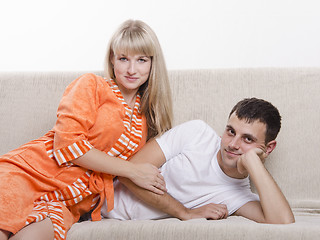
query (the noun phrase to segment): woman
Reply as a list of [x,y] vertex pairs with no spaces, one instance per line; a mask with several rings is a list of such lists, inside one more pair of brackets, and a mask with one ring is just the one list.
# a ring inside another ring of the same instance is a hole
[[109,212],[113,207],[113,177],[118,176],[128,177],[139,186],[160,194],[166,191],[163,179],[157,168],[147,163],[137,165],[128,161],[145,143],[148,139],[161,134],[171,127],[172,113],[171,98],[167,72],[161,48],[156,36],[150,27],[143,22],[130,20],[123,23],[111,39],[106,57],[106,79],[92,74],[85,74],[74,81],[67,87],[59,105],[57,113],[57,121],[53,129],[41,138],[30,142],[0,157],[0,239],[17,239],[23,237],[27,239],[65,239],[68,229],[85,213],[92,211],[92,221],[100,220],[101,206],[106,199]]

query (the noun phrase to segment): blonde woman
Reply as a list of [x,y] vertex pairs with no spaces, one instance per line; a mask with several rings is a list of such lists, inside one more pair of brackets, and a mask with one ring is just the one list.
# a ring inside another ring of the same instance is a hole
[[162,195],[166,190],[164,181],[158,169],[150,163],[136,164],[127,161],[151,138],[161,134],[171,128],[172,114],[171,96],[167,71],[159,42],[153,30],[144,22],[129,20],[122,24],[111,39],[106,56],[106,78],[91,74],[86,74],[73,81],[66,89],[57,112],[57,121],[53,129],[39,139],[30,142],[0,157],[0,240],[5,239],[65,239],[68,230],[83,214],[92,211],[91,215],[93,222],[101,219],[100,211],[102,205],[106,200],[108,211],[113,209],[113,178],[118,175],[128,178],[141,187]]

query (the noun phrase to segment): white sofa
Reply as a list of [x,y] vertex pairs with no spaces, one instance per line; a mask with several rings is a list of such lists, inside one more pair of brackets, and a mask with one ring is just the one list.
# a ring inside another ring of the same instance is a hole
[[[124,221],[105,219],[99,222],[84,222],[75,224],[68,233],[67,240],[94,239],[124,239],[128,240],[149,239],[163,239],[182,240],[205,239],[243,240],[254,239],[264,240],[271,239],[307,239],[313,240],[320,239],[320,106],[320,68],[293,68],[287,69],[269,68],[259,69],[220,69],[198,70],[177,70],[169,72],[173,95],[174,104],[175,124],[194,119],[202,119],[211,125],[218,133],[222,133],[229,112],[234,104],[245,97],[256,97],[265,99],[277,106],[282,116],[282,128],[278,137],[278,146],[268,159],[266,165],[268,169],[282,189],[294,211],[296,223],[287,225],[279,225],[259,224],[241,217],[232,216],[224,220],[215,221],[203,219],[197,219],[186,221],[181,221],[175,218],[160,220],[138,221]],[[55,113],[59,101],[66,85],[84,72],[1,72],[0,80],[0,155],[32,139],[39,137],[51,129],[55,122]]]

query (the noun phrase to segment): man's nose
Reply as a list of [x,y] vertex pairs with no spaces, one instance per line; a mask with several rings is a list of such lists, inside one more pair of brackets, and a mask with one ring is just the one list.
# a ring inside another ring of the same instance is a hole
[[240,140],[242,139],[235,137],[230,141],[229,146],[230,148],[235,149],[239,149],[240,144]]

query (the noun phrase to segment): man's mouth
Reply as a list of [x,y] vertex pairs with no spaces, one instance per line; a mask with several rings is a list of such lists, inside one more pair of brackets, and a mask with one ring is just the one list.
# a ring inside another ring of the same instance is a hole
[[225,149],[225,151],[228,155],[236,157],[243,155],[242,154],[234,152],[235,151],[232,151]]

